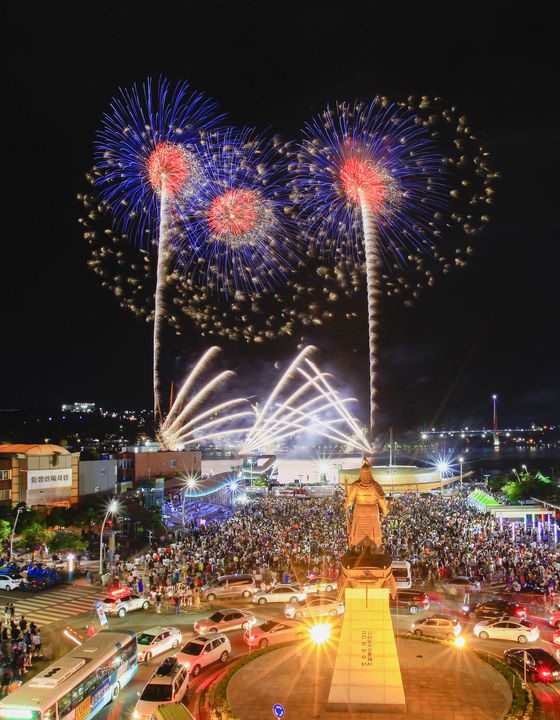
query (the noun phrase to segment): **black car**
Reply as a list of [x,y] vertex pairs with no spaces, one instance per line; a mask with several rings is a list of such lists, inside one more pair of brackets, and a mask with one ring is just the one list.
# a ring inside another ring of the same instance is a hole
[[526,658],[526,666],[527,678],[534,682],[539,682],[548,683],[560,680],[560,664],[551,654],[540,648],[529,648],[522,650],[515,648],[504,651],[505,660],[508,665],[513,666],[523,674],[524,670],[525,656]]
[[390,597],[390,606],[398,608],[406,608],[411,614],[415,614],[423,610],[428,610],[430,606],[430,601],[429,597],[425,592],[413,590],[401,590],[397,592],[397,596],[394,600]]
[[472,619],[478,618],[483,619],[491,619],[505,616],[524,619],[527,614],[526,608],[518,603],[501,600],[490,600],[485,602],[481,602],[466,610],[466,614]]

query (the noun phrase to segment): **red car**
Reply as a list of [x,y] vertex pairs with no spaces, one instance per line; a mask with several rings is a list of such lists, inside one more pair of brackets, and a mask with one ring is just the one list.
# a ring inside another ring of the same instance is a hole
[[549,625],[558,629],[560,629],[560,609],[556,609],[556,610],[552,612],[549,618]]

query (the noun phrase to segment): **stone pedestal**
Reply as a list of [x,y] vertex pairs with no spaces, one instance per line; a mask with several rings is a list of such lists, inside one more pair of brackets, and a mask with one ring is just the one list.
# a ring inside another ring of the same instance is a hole
[[389,607],[389,589],[363,587],[345,589],[345,611],[340,640],[328,700],[328,709],[332,711],[402,713],[407,712],[400,668]]

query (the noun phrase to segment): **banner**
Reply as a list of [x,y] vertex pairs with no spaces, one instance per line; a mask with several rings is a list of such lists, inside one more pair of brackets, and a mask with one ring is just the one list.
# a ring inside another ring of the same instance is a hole
[[40,490],[50,488],[71,487],[72,483],[72,469],[68,468],[58,469],[54,468],[45,470],[27,470],[27,490]]

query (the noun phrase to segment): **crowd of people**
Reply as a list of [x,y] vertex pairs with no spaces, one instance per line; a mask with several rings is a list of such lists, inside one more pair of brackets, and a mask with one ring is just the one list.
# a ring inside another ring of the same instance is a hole
[[1,696],[5,696],[12,689],[22,683],[25,676],[32,667],[34,658],[41,657],[42,649],[42,643],[40,630],[34,622],[29,622],[24,615],[17,615],[14,603],[7,603],[4,609],[4,617],[0,621],[0,662]]
[[[128,563],[117,562],[116,573],[120,582],[141,591],[149,592],[158,611],[167,603],[178,612],[181,605],[199,605],[200,587],[215,580],[219,575],[234,573],[252,573],[263,588],[280,581],[303,581],[314,573],[338,578],[338,558],[347,550],[347,523],[342,495],[327,498],[312,499],[308,498],[260,497],[235,507],[235,511],[206,522],[195,514],[190,516],[184,529],[176,530],[165,548],[158,548]],[[469,506],[465,498],[430,496],[409,494],[390,501],[390,514],[383,519],[384,544],[395,559],[411,561],[414,584],[432,590],[441,581],[456,575],[467,575],[486,583],[506,584],[511,590],[537,588],[556,593],[560,563],[554,544],[550,544],[533,529],[518,527],[513,534],[509,523],[500,524],[496,519]]]

